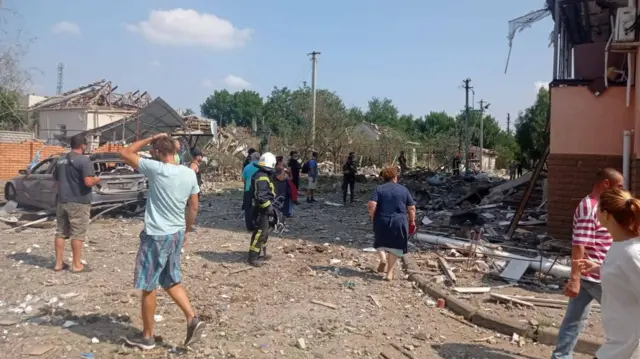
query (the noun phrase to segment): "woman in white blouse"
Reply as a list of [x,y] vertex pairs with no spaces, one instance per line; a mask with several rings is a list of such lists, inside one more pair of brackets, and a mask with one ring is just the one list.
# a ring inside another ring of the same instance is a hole
[[602,299],[601,306],[603,327],[605,331],[605,342],[599,349],[596,354],[597,359],[640,359],[640,205],[640,201],[632,196],[629,192],[619,189],[611,189],[604,192],[601,196],[596,210],[600,222],[609,232],[613,238],[613,242],[602,265],[583,259],[577,261],[583,272],[599,273],[601,277],[602,289]]

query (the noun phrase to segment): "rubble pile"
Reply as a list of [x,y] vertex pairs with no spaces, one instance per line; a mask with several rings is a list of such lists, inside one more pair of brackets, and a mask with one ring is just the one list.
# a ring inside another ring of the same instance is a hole
[[542,189],[544,179],[539,179],[523,213],[514,234],[509,238],[506,234],[533,174],[529,173],[510,181],[482,173],[463,176],[454,176],[444,173],[435,173],[427,169],[410,170],[401,176],[401,181],[413,195],[419,211],[420,231],[414,237],[414,246],[418,249],[433,251],[434,247],[457,251],[456,257],[466,258],[484,271],[494,270],[500,272],[509,267],[510,263],[520,261],[523,271],[520,276],[528,269],[560,277],[566,276],[565,258],[550,264],[545,257],[549,255],[559,257],[570,254],[570,247],[561,241],[557,241],[547,235],[545,226],[547,215],[544,205]]

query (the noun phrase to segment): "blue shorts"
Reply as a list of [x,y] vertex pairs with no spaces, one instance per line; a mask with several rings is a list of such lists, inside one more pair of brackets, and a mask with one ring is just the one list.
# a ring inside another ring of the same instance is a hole
[[135,288],[145,291],[154,291],[159,285],[166,289],[171,287],[181,282],[180,263],[181,255],[181,251],[184,241],[184,232],[181,231],[174,234],[154,236],[147,235],[144,231],[140,233],[140,244],[136,258],[136,262],[134,274],[134,282]]

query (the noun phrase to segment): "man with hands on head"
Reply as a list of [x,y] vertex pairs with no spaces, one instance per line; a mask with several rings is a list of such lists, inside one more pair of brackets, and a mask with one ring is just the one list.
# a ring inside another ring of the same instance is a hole
[[[159,134],[136,142],[123,149],[120,153],[125,162],[146,176],[149,183],[149,187],[144,219],[144,228],[140,235],[140,243],[137,255],[134,276],[135,288],[142,290],[142,313],[143,329],[141,334],[125,338],[128,344],[145,350],[153,349],[155,345],[154,334],[154,317],[156,310],[156,288],[160,285],[180,308],[186,317],[187,331],[184,345],[187,346],[200,339],[205,325],[194,312],[181,281],[180,263],[182,247],[187,243],[187,235],[193,226],[198,210],[198,195],[200,191],[194,171],[175,162],[176,146],[167,134]],[[151,153],[154,159],[144,159],[136,154],[148,145],[152,146]],[[185,208],[187,208],[186,221],[185,226]]]

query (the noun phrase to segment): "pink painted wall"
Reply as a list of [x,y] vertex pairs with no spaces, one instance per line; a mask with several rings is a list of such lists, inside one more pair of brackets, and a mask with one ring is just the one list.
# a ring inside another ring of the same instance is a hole
[[635,110],[635,89],[632,88],[630,107],[626,107],[625,87],[609,87],[598,98],[586,87],[581,86],[551,87],[551,97],[550,152],[556,154],[583,154],[606,155],[622,155],[622,139],[624,130],[633,130],[635,126],[634,114]]

